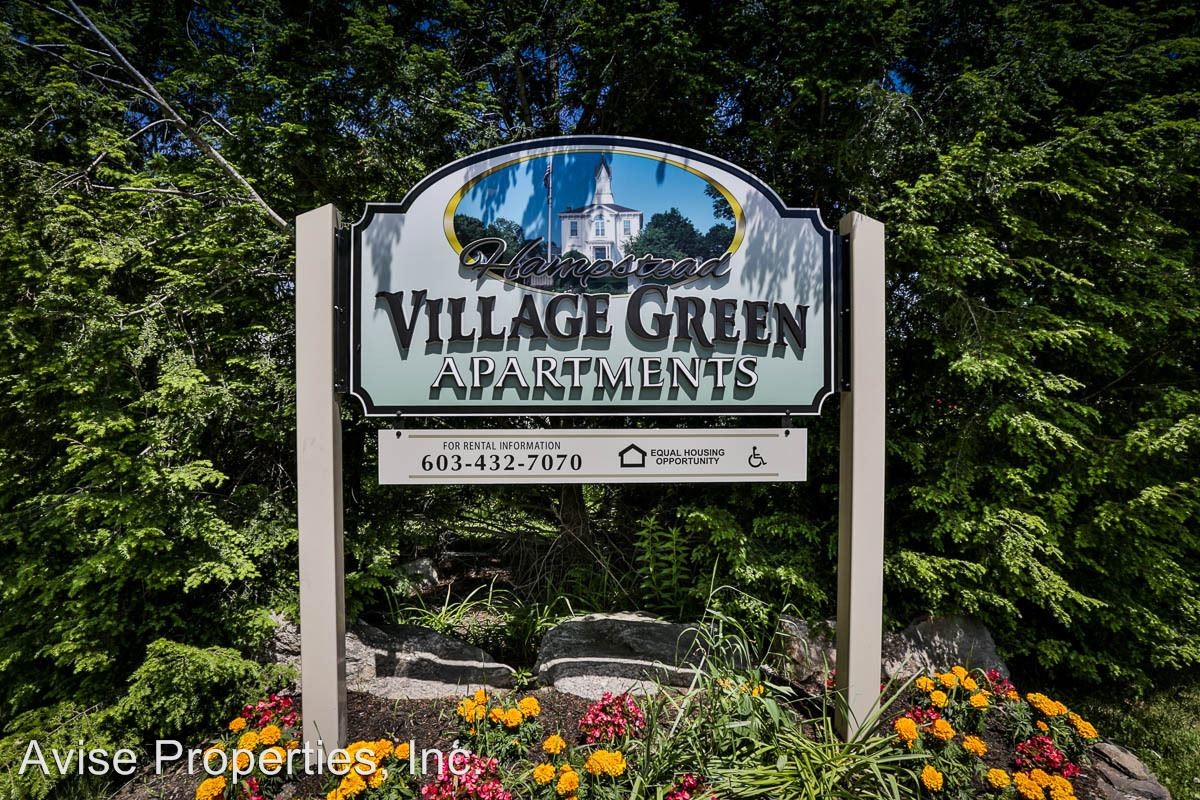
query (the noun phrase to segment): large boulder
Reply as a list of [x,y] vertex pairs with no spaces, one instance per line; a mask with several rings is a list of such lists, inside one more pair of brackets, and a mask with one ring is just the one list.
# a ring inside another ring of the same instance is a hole
[[[998,654],[991,634],[983,624],[964,616],[931,617],[917,621],[900,633],[884,633],[881,645],[881,675],[884,680],[903,680],[915,675],[960,664],[969,668],[998,669],[1004,677],[1008,676],[1008,668]],[[836,665],[835,620],[813,623],[793,617],[783,616],[780,621],[773,647],[773,666],[783,677],[797,684],[825,682]]]
[[564,692],[595,700],[605,692],[651,693],[655,682],[673,686],[687,686],[694,680],[701,655],[697,640],[698,628],[694,625],[675,624],[641,613],[613,613],[582,616],[562,622],[545,635],[540,647],[535,673],[540,683]]
[[[986,670],[997,669],[1003,678],[1009,677],[1009,670],[997,651],[995,642],[989,630],[979,621],[960,615],[926,618],[913,623],[899,635],[907,645],[907,652],[900,651],[901,660],[894,665],[889,675],[903,678],[922,670],[958,665]],[[905,663],[921,664],[920,669],[909,671]]]
[[[478,687],[511,688],[514,684],[514,669],[498,662],[483,650],[457,639],[420,626],[408,625],[372,626],[361,622],[345,635],[346,680],[348,689],[395,699],[416,699],[454,696]],[[273,660],[300,668],[300,639],[298,630],[292,622],[280,621],[269,648]]]
[[1159,783],[1151,771],[1129,750],[1110,742],[1100,742],[1091,749],[1100,792],[1108,800],[1171,800],[1170,792]]

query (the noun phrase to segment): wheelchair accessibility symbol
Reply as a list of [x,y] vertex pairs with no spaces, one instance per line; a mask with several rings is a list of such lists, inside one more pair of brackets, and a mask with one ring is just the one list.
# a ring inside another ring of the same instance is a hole
[[765,466],[767,462],[765,460],[757,450],[757,446],[754,446],[748,459],[748,463],[751,468],[757,469]]

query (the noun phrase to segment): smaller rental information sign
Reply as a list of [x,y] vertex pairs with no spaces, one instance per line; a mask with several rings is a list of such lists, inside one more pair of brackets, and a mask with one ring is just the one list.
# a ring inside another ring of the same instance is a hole
[[525,430],[429,431],[385,430],[379,432],[379,479],[381,484],[584,483],[753,482],[806,481],[806,430],[774,427],[770,429],[680,430],[607,429],[603,430]]

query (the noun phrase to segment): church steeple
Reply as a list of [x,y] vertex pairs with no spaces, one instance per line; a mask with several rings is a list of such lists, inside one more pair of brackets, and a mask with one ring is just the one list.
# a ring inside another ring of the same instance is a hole
[[595,188],[592,200],[592,204],[614,204],[611,185],[611,171],[605,159],[601,158],[595,173]]

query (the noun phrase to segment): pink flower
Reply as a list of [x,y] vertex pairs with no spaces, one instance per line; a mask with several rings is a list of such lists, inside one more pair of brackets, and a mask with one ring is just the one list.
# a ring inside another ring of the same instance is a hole
[[645,728],[645,715],[635,701],[626,693],[615,696],[605,691],[600,700],[590,705],[579,722],[579,727],[589,744],[604,741],[611,741],[630,733],[635,735]]
[[469,754],[463,759],[456,760],[453,765],[460,771],[466,766],[465,775],[456,775],[449,771],[450,764],[443,763],[436,779],[422,786],[420,793],[423,800],[512,800],[512,795],[503,786],[498,775],[498,761],[494,758],[482,758],[474,754]]

